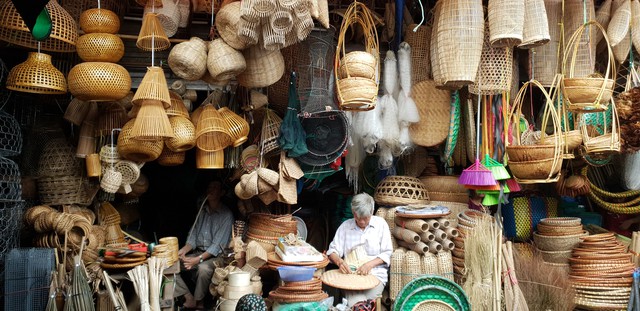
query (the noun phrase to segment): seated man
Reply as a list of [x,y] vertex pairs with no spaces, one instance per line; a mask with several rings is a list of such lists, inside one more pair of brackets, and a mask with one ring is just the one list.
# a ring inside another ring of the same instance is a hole
[[203,299],[208,291],[214,269],[213,261],[229,243],[231,237],[234,220],[232,212],[220,201],[225,193],[219,181],[212,181],[207,185],[206,196],[198,201],[200,208],[194,224],[188,236],[186,244],[179,250],[178,254],[182,264],[181,270],[186,272],[195,283],[195,289],[192,294],[183,279],[179,275],[176,279],[176,288],[174,292],[176,297],[184,295],[185,301],[183,307],[203,309]]
[[381,281],[374,289],[359,291],[343,290],[344,294],[350,307],[356,303],[380,296],[387,282],[389,265],[392,252],[392,241],[389,226],[383,218],[373,215],[375,202],[371,196],[364,192],[353,197],[351,207],[354,218],[344,221],[337,230],[335,236],[328,249],[327,254],[332,262],[338,266],[343,273],[353,273],[343,258],[355,247],[362,246],[366,252],[372,259],[359,267],[354,273],[365,275],[372,274]]

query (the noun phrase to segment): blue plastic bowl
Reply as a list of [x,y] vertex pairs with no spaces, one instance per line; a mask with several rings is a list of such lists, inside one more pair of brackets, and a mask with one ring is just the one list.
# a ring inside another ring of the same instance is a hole
[[281,266],[277,268],[281,280],[285,282],[298,282],[307,281],[312,279],[316,268],[312,267],[292,266]]

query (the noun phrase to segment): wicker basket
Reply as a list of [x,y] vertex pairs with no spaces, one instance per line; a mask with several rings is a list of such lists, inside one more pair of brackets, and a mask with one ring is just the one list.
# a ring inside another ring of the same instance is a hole
[[78,24],[83,31],[87,34],[96,33],[117,34],[120,28],[120,21],[118,15],[113,11],[101,8],[94,8],[83,11],[80,15]]
[[[610,122],[607,122],[607,116],[606,112],[597,112],[603,114],[604,125],[602,126],[603,130],[599,136],[591,137],[586,122],[581,122],[581,131],[586,154],[592,154],[607,155],[613,153],[619,153],[621,149],[620,132],[620,127],[616,105],[612,101],[609,109],[611,110],[611,118]],[[610,124],[610,129],[608,125],[608,124]]]
[[74,148],[63,139],[60,138],[51,140],[45,143],[39,158],[38,165],[39,169],[37,175],[40,177],[77,176],[81,176],[81,164],[79,159],[75,155]]
[[171,44],[163,28],[158,19],[157,13],[145,13],[143,19],[141,29],[136,42],[136,46],[143,51],[160,51],[168,49],[171,45]]
[[170,107],[171,101],[164,71],[161,67],[155,66],[147,67],[147,70],[132,100],[132,103],[139,105],[145,100],[157,100],[162,102],[165,109]]
[[207,56],[207,44],[201,39],[193,36],[189,41],[180,43],[174,46],[168,56],[168,63],[173,73],[182,78],[188,80],[198,80],[203,76],[206,70]]
[[157,159],[161,153],[164,145],[163,140],[136,140],[131,136],[131,132],[135,119],[130,119],[123,127],[121,132],[118,137],[117,146],[117,151],[122,158],[137,162],[148,162]]
[[200,169],[220,169],[224,168],[224,150],[220,150],[211,152],[202,150],[196,147],[196,167]]
[[[480,66],[477,73],[475,82],[469,86],[469,92],[474,94],[493,95],[501,94],[504,92],[509,91],[512,85],[513,51],[511,45],[515,43],[513,33],[510,34],[506,33],[502,36],[498,35],[497,41],[501,43],[498,47],[491,41],[489,33],[495,34],[486,27],[485,32],[484,43],[481,54]],[[507,0],[498,2],[506,2],[521,5],[523,1],[513,1]],[[507,6],[512,9],[512,4]],[[516,10],[522,11],[522,7]],[[491,23],[491,14],[490,19],[489,26]]]
[[229,80],[234,78],[246,69],[247,65],[244,57],[241,52],[238,51],[229,45],[222,39],[217,39],[209,42],[209,51],[207,59],[207,67],[212,77],[218,80]]
[[81,126],[88,112],[91,105],[90,104],[76,98],[74,98],[70,102],[65,111],[63,118],[68,121],[76,125]]
[[217,12],[215,20],[215,25],[219,35],[227,44],[237,50],[242,50],[248,47],[249,45],[239,38],[239,29],[241,22],[241,17],[240,10],[241,2],[235,1],[224,6]]
[[432,32],[432,28],[428,26],[420,26],[416,29],[417,24],[410,24],[405,34],[405,41],[411,46],[411,69],[412,85],[416,85],[420,82],[430,79],[431,75],[430,50],[430,44]]
[[170,91],[171,107],[169,107],[166,111],[167,116],[171,117],[174,116],[178,116],[183,117],[189,120],[190,116],[186,106],[185,105],[183,99],[182,101],[182,97],[175,92],[174,91]]
[[430,201],[428,193],[423,183],[418,178],[403,176],[388,176],[377,185],[374,196],[375,200],[378,204],[395,206],[399,205],[416,204],[428,204]]
[[131,88],[131,79],[127,70],[123,67],[117,64],[102,62],[90,62],[86,63],[81,63],[73,67],[70,71],[68,77],[69,91],[76,97],[82,100],[103,101],[116,101],[125,97],[129,92]]
[[411,96],[415,101],[420,117],[420,121],[416,123],[412,123],[409,128],[409,132],[412,142],[421,146],[431,147],[440,144],[445,141],[449,134],[450,126],[451,100],[451,95],[449,91],[437,89],[434,80],[425,80],[414,85],[411,90]]
[[91,33],[79,37],[76,46],[79,57],[86,62],[108,62],[117,63],[124,55],[124,44],[118,36],[112,34],[102,33]]
[[7,89],[22,92],[41,94],[64,94],[67,90],[67,82],[63,74],[51,64],[51,56],[43,53],[29,52],[27,60],[11,69],[6,81],[6,85]]
[[278,81],[284,73],[284,59],[280,50],[268,51],[256,45],[248,48],[242,52],[246,63],[246,69],[236,77],[239,84],[247,88],[255,88],[266,87]]
[[185,159],[185,152],[175,152],[166,147],[166,144],[165,147],[160,155],[157,160],[158,164],[162,166],[175,166],[183,164]]
[[488,5],[488,22],[491,34],[489,39],[490,45],[497,48],[502,47],[513,47],[518,45],[522,42],[523,36],[523,30],[525,15],[525,0],[519,0],[514,1],[510,0],[492,0]]
[[247,141],[248,136],[250,127],[248,122],[242,117],[232,111],[226,107],[221,107],[218,111],[223,119],[226,123],[226,126],[231,135],[233,142],[233,147],[237,147],[242,145],[243,143]]
[[222,150],[233,143],[233,140],[224,120],[220,114],[213,105],[205,105],[200,115],[196,128],[196,144],[200,150],[212,152],[215,151]]
[[339,75],[340,79],[344,79],[350,77],[359,77],[374,80],[376,76],[378,68],[377,58],[371,53],[363,51],[354,51],[348,53],[340,60]]
[[545,251],[538,249],[537,250],[541,255],[544,261],[546,262],[564,264],[568,263],[568,259],[570,258],[572,254],[571,250],[553,251]]
[[[377,99],[380,61],[379,56],[379,45],[377,32],[372,14],[365,4],[357,2],[353,2],[347,9],[344,15],[338,38],[337,47],[335,55],[335,68],[336,89],[340,108],[344,110],[370,110],[374,108]],[[361,26],[364,34],[365,42],[365,51],[367,54],[351,54],[356,57],[347,57],[347,52],[345,48],[346,34],[348,30],[355,25]],[[350,71],[353,69],[354,72],[366,72],[365,77],[353,76]],[[369,56],[374,56],[373,63]],[[373,68],[373,75],[371,75],[371,68]],[[340,73],[345,71],[346,75]],[[364,59],[362,55],[366,56]],[[363,68],[367,70],[358,69]]]
[[547,12],[545,6],[545,1],[541,0],[524,0],[524,24],[522,41],[517,47],[523,49],[528,49],[544,45],[548,43],[551,40],[549,28],[556,26],[548,24]]
[[194,147],[196,143],[195,132],[195,128],[193,124],[190,120],[184,117],[178,116],[174,116],[169,118],[169,120],[175,136],[165,140],[166,148],[174,152],[183,152],[188,150]]

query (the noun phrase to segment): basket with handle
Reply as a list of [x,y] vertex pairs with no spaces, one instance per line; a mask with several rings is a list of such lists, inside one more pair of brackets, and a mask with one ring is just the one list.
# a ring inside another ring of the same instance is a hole
[[[614,55],[609,39],[603,27],[596,21],[592,20],[579,27],[573,34],[567,42],[567,48],[563,57],[563,71],[565,74],[561,81],[561,85],[562,93],[567,104],[567,110],[579,112],[594,112],[606,110],[608,104],[612,96],[615,83],[616,71]],[[575,77],[576,69],[576,64],[583,35],[591,26],[603,33],[608,53],[606,69],[605,73],[603,77]]]
[[580,128],[582,135],[583,143],[585,147],[585,152],[588,154],[604,154],[617,153],[621,151],[620,132],[620,128],[617,111],[615,104],[612,99],[609,108],[611,111],[610,118],[611,116],[610,128],[608,127],[607,122],[608,117],[606,111],[598,112],[598,114],[603,114],[602,118],[603,122],[600,135],[592,137],[587,123],[585,120],[585,115],[580,115]]
[[[560,134],[561,132],[558,116],[553,103],[553,99],[556,94],[557,88],[552,89],[551,96],[537,80],[532,80],[525,83],[521,88],[516,97],[512,108],[509,112],[507,119],[509,129],[513,129],[514,134],[515,148],[509,147],[509,139],[505,139],[505,146],[510,158],[516,155],[524,157],[525,155],[537,152],[540,147],[543,146],[550,149],[551,145],[540,145],[522,146],[520,126],[520,119],[522,115],[522,106],[528,89],[535,87],[539,88],[545,99],[545,104],[543,114],[542,128],[546,130],[550,115],[553,123],[553,134]],[[553,154],[549,153],[539,154],[524,161],[510,161],[509,166],[513,175],[517,182],[522,183],[549,183],[557,181],[559,178],[563,160],[562,153],[564,142],[562,135],[556,135],[553,144]],[[547,135],[545,131],[542,131],[541,136]]]
[[[341,110],[370,110],[374,108],[376,103],[379,84],[379,67],[380,63],[379,54],[380,50],[377,31],[375,27],[375,22],[371,12],[366,5],[355,0],[347,9],[345,13],[338,38],[337,46],[335,55],[334,70],[336,82],[336,89]],[[350,71],[352,65],[360,64],[356,61],[348,62],[346,49],[347,31],[354,25],[358,25],[362,27],[365,39],[365,52],[374,56],[375,60],[375,73],[373,77],[367,78],[354,76]],[[340,72],[342,67],[347,76],[341,75]]]

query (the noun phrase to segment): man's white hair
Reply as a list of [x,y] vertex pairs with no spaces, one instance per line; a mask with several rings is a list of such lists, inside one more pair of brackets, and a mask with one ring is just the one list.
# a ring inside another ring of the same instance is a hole
[[352,213],[359,218],[367,217],[372,216],[374,209],[375,202],[373,198],[369,194],[365,193],[361,193],[354,196],[351,202]]

